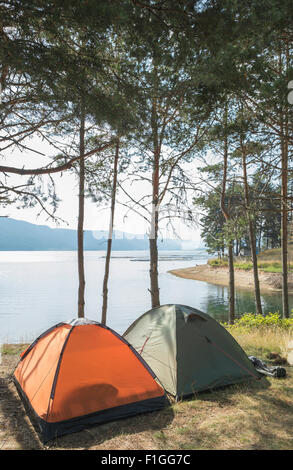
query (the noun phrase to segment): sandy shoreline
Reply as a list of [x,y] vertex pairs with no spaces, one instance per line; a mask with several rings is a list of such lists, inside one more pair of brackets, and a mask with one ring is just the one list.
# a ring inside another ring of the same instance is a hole
[[[213,267],[207,264],[193,266],[192,267],[167,271],[176,276],[183,278],[202,281],[217,285],[228,287],[229,283],[229,275],[228,268],[224,267]],[[282,277],[281,273],[268,273],[259,271],[260,289],[263,292],[281,292],[282,282]],[[253,272],[239,269],[235,269],[235,286],[238,288],[252,290],[254,289]],[[289,289],[290,293],[293,293],[293,279],[292,274],[289,274]]]

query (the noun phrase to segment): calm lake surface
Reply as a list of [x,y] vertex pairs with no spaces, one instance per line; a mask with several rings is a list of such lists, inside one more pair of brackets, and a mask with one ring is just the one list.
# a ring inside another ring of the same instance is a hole
[[[76,252],[23,252],[0,252],[0,342],[29,342],[46,329],[59,322],[75,318],[77,314],[77,290],[78,284]],[[148,251],[114,251],[111,263],[109,284],[108,325],[121,334],[139,316],[150,308]],[[168,270],[206,263],[207,255],[203,249],[189,251],[160,252],[159,268],[161,303],[179,303],[189,305],[208,313],[218,320],[225,320],[227,316],[228,294],[227,288],[213,285],[205,282],[182,279],[169,274]],[[102,299],[102,286],[105,258],[105,251],[86,251],[85,256],[86,282],[86,317],[100,322]],[[236,305],[238,313],[254,311],[253,293],[246,291],[237,291]],[[263,305],[266,312],[281,310],[281,295],[275,294],[262,296]],[[289,300],[293,307],[293,298]]]

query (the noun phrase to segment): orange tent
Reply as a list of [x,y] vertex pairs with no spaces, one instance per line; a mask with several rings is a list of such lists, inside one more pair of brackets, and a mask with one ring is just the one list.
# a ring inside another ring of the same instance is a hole
[[21,398],[33,413],[37,421],[44,442],[57,436],[77,431],[94,424],[101,423],[149,411],[160,409],[168,403],[164,390],[156,381],[154,374],[137,352],[116,332],[96,322],[79,318],[68,323],[57,324],[38,337],[23,353],[14,373],[14,381]]

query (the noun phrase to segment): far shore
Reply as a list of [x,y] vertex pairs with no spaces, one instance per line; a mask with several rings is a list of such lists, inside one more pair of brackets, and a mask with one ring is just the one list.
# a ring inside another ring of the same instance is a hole
[[[227,267],[216,267],[206,264],[186,268],[170,270],[168,272],[178,277],[206,282],[216,285],[219,285],[227,287],[229,286],[229,272]],[[260,288],[261,292],[281,292],[282,286],[282,273],[272,273],[264,272],[260,270],[259,273]],[[254,290],[253,270],[248,271],[241,269],[235,269],[235,284],[236,288],[243,289]],[[293,275],[289,273],[289,293],[293,295]]]

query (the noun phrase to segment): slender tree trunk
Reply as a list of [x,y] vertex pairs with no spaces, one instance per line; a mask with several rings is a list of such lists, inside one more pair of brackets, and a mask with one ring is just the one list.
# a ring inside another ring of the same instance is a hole
[[234,268],[233,247],[233,241],[230,241],[228,247],[228,254],[229,276],[229,323],[233,325],[235,318],[235,283]]
[[[281,250],[282,272],[282,303],[283,317],[288,318],[289,314],[288,287],[288,212],[287,208],[288,188],[288,113],[282,109],[280,111],[280,128],[281,164],[282,171],[281,182]],[[280,76],[282,76],[282,52],[280,48],[279,64],[280,70]],[[287,66],[288,64],[288,56],[287,58]]]
[[152,308],[159,307],[160,305],[160,293],[158,275],[158,247],[157,243],[158,237],[158,213],[156,209],[153,217],[153,222],[154,226],[152,231],[154,239],[152,236],[149,240],[150,248],[150,282],[151,286],[150,290],[152,302]]
[[[85,300],[84,302],[85,285],[84,262],[84,234],[83,230],[84,224],[84,196],[85,174],[85,165],[84,158],[79,159],[79,203],[78,226],[77,236],[78,246],[78,272],[79,278],[78,301],[78,317],[84,317],[84,308]],[[85,152],[85,117],[83,112],[82,112],[80,124],[80,130],[79,134],[80,138],[80,142],[79,146],[80,156],[83,156]]]
[[111,255],[114,220],[115,207],[117,184],[118,169],[119,153],[119,141],[118,139],[116,146],[114,161],[113,174],[113,181],[111,199],[111,205],[110,222],[108,236],[107,246],[107,250],[105,264],[105,268],[103,284],[103,296],[102,315],[101,322],[104,326],[106,324],[106,320],[108,299],[108,284],[110,263]]
[[282,212],[281,219],[281,249],[282,271],[282,297],[283,317],[288,318],[289,316],[288,288],[288,212],[287,208],[288,186],[288,151],[287,144],[282,136],[281,148],[282,158],[282,174],[281,197]]
[[255,235],[253,223],[251,219],[250,208],[250,202],[248,182],[247,173],[246,150],[244,145],[241,140],[242,158],[243,175],[244,189],[244,194],[246,210],[246,214],[248,222],[249,228],[249,240],[250,244],[251,256],[253,266],[254,284],[254,289],[256,306],[256,310],[258,314],[262,314],[262,308],[261,301],[259,280],[257,260],[256,247]]
[[151,230],[149,241],[150,253],[150,288],[152,309],[160,305],[159,285],[158,278],[158,250],[157,246],[158,232],[158,219],[159,215],[158,211],[159,179],[159,157],[156,151],[154,153],[153,178],[153,192]]
[[239,254],[239,240],[237,237],[236,242],[236,247],[235,252],[236,250],[236,256],[240,255]]
[[[160,158],[160,149],[158,133],[157,100],[155,96],[153,99],[151,115],[152,138],[153,146],[153,158],[152,181],[152,204],[151,227],[149,240],[150,256],[150,289],[152,309],[160,305],[159,285],[158,276],[158,249],[157,245],[159,217],[159,180]],[[158,83],[157,68],[155,64],[155,60],[153,60],[154,67],[153,71],[154,81],[154,91],[156,94],[158,87]]]
[[[229,226],[230,219],[230,215],[226,207],[225,201],[226,193],[227,174],[228,162],[228,147],[227,124],[227,120],[228,116],[227,105],[226,106],[224,120],[224,126],[226,130],[224,140],[224,150],[223,173],[222,189],[221,193],[220,206],[228,228],[228,232],[230,231]],[[228,233],[229,238],[228,243],[228,253],[229,275],[229,316],[228,318],[229,324],[233,324],[235,319],[235,288],[234,269],[233,246],[233,241]]]

